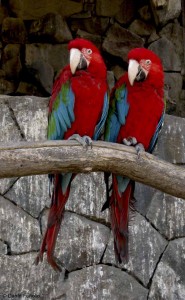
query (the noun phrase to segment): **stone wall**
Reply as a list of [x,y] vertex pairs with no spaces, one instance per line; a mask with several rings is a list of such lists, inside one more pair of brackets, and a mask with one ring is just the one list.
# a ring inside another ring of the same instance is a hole
[[127,68],[127,53],[131,48],[145,46],[155,51],[162,59],[165,72],[165,81],[167,105],[167,111],[171,114],[185,116],[185,86],[182,75],[185,74],[183,47],[183,34],[182,21],[181,0],[141,0],[137,1],[117,0],[38,0],[34,2],[30,0],[1,0],[0,11],[1,38],[0,49],[1,55],[0,78],[0,94],[50,96],[53,81],[57,73],[68,61],[67,44],[73,37],[83,37],[92,40],[101,50],[109,70],[109,76],[118,79]]
[[[140,184],[136,185],[136,211],[130,213],[129,264],[116,265],[113,247],[113,238],[110,230],[109,215],[108,211],[101,213],[101,208],[105,200],[105,187],[102,173],[93,173],[88,175],[79,174],[73,182],[63,221],[57,242],[55,254],[64,266],[61,273],[55,272],[47,263],[45,256],[43,262],[36,267],[33,263],[40,246],[42,237],[46,224],[46,219],[50,202],[48,195],[48,179],[46,175],[6,179],[0,180],[0,299],[43,299],[90,300],[149,299],[185,299],[185,258],[184,254],[185,240],[185,201],[160,192]],[[46,139],[48,98],[21,96],[0,96],[0,136],[3,143],[9,141],[40,141]],[[185,119],[173,116],[166,115],[165,122],[154,154],[172,163],[184,166],[185,162],[184,144],[185,140]]]
[[[50,202],[48,195],[48,176],[33,176],[0,180],[0,299],[64,299],[68,300],[151,299],[185,299],[185,259],[184,255],[185,241],[185,204],[184,200],[170,196],[140,184],[136,185],[136,213],[130,215],[129,263],[125,265],[117,265],[114,256],[112,235],[110,230],[109,211],[101,213],[101,208],[105,198],[105,188],[102,173],[94,173],[87,175],[78,175],[72,183],[71,191],[64,218],[57,242],[55,254],[64,265],[61,273],[54,272],[44,258],[44,262],[36,267],[33,263],[39,249],[46,224],[46,219]],[[155,51],[163,61],[165,73],[167,108],[168,112],[185,117],[185,87],[183,81],[183,48],[180,0],[140,1],[108,0],[61,0],[40,0],[36,1],[26,0],[2,0],[0,8],[1,44],[0,94],[7,94],[0,96],[0,141],[37,141],[46,139],[48,100],[54,78],[58,72],[68,61],[67,42],[77,36],[85,37],[93,41],[101,50],[109,70],[108,77],[110,85],[127,69],[126,55],[131,47],[145,46]],[[185,142],[185,120],[176,116],[166,115],[165,123],[154,154],[172,163],[185,166],[184,146]],[[160,3],[160,7],[154,6]]]

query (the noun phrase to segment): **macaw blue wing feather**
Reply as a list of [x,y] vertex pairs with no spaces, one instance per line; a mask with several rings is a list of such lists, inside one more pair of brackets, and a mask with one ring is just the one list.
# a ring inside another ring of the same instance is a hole
[[126,188],[127,188],[128,184],[130,181],[130,179],[126,177],[123,177],[119,175],[117,175],[116,178],[117,178],[118,186],[118,190],[120,195],[125,192]]
[[121,125],[125,125],[127,115],[129,110],[129,104],[127,100],[127,96],[128,92],[125,84],[123,84],[123,85],[115,90],[114,97],[111,104],[108,115],[106,127],[105,136],[105,140],[108,141],[112,142],[116,142],[120,129]]
[[126,117],[128,113],[129,107],[129,105],[127,101],[127,96],[128,92],[127,89],[125,85],[120,86],[122,87],[116,89],[115,96],[117,101],[116,102],[116,106],[118,115],[118,119],[122,126],[123,125],[124,125],[126,121]]
[[154,149],[157,142],[158,136],[162,127],[164,122],[165,110],[164,111],[160,119],[156,128],[156,130],[150,142],[150,144],[147,150],[147,152],[152,153]]
[[62,85],[60,90],[53,103],[52,110],[50,113],[48,123],[48,139],[53,140],[63,139],[65,132],[70,128],[72,123],[75,119],[74,112],[74,105],[75,97],[70,85],[69,81],[68,81],[63,84]]
[[93,139],[96,140],[98,139],[104,127],[108,112],[109,104],[109,98],[108,93],[105,93],[104,100],[103,110],[102,113],[99,123],[96,125],[94,133]]

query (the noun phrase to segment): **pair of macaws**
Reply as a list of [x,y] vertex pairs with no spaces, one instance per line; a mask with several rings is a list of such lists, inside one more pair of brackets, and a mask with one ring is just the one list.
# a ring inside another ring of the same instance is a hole
[[[163,68],[160,59],[151,51],[144,48],[137,48],[130,51],[128,55],[128,73],[124,74],[116,84],[111,93],[109,102],[109,96],[106,67],[99,51],[91,42],[84,39],[75,39],[69,43],[68,47],[70,55],[70,63],[61,72],[54,84],[52,94],[49,105],[48,132],[48,139],[53,140],[70,139],[74,138],[80,140],[83,145],[87,145],[91,144],[91,139],[97,141],[105,125],[105,140],[110,142],[121,143],[131,146],[135,146],[138,152],[144,150],[152,152],[156,143],[159,131],[163,122],[164,112],[163,90],[164,82]],[[128,259],[128,219],[129,205],[133,197],[134,183],[131,179],[112,174],[112,189],[111,194],[108,199],[103,208],[109,207],[111,216],[111,225],[114,236],[114,246],[116,259],[120,263]],[[54,174],[50,175],[50,183],[52,187],[51,196],[51,205],[49,213],[47,228],[43,240],[40,251],[36,259],[36,263],[42,261],[44,252],[46,249],[48,263],[56,270],[60,270],[60,266],[56,262],[53,256],[57,237],[64,212],[65,205],[69,195],[71,183],[76,174],[68,173],[66,174]]]

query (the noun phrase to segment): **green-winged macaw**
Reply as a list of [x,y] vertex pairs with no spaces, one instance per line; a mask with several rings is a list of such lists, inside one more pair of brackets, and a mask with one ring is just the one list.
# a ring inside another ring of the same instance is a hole
[[[106,67],[99,51],[95,45],[87,40],[78,38],[69,42],[68,46],[69,54],[69,64],[63,69],[54,83],[51,97],[49,105],[48,128],[48,140],[57,140],[73,138],[78,139],[79,135],[82,137],[81,142],[87,144],[91,143],[91,139],[97,140],[100,135],[106,119],[109,105]],[[53,255],[56,241],[64,211],[65,205],[69,195],[71,183],[75,175],[71,173],[65,174],[54,174],[50,175],[50,179],[52,188],[51,195],[51,206],[49,212],[47,227],[43,240],[39,254],[36,259],[36,264],[43,259],[43,254],[46,249],[47,252],[47,259],[49,264],[56,270],[60,270],[60,266],[56,262]]]
[[[162,65],[158,56],[150,50],[143,48],[135,48],[128,53],[128,72],[121,77],[116,84],[111,93],[110,106],[106,124],[105,140],[111,142],[122,143],[129,146],[135,146],[138,153],[143,150],[151,153],[155,146],[159,132],[163,122],[165,105],[164,104],[164,75]],[[129,204],[132,204],[134,189],[134,181],[114,174],[112,176],[112,191],[110,196],[104,205],[102,210],[110,206],[111,224],[114,237],[114,246],[116,259],[119,263],[128,261],[128,222]]]

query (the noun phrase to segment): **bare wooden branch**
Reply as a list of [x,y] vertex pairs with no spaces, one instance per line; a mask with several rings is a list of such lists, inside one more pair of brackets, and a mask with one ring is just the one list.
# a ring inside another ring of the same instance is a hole
[[94,142],[92,148],[85,149],[76,142],[72,141],[47,141],[45,142],[23,142],[15,144],[4,145],[0,144],[0,178],[11,177],[17,177],[30,175],[43,174],[59,172],[65,172],[82,173],[96,171],[106,171],[122,175],[160,190],[166,193],[185,199],[185,169],[182,167],[174,165],[159,159],[151,154],[143,153],[142,152],[139,159],[134,148],[114,143],[108,143],[100,141]]

